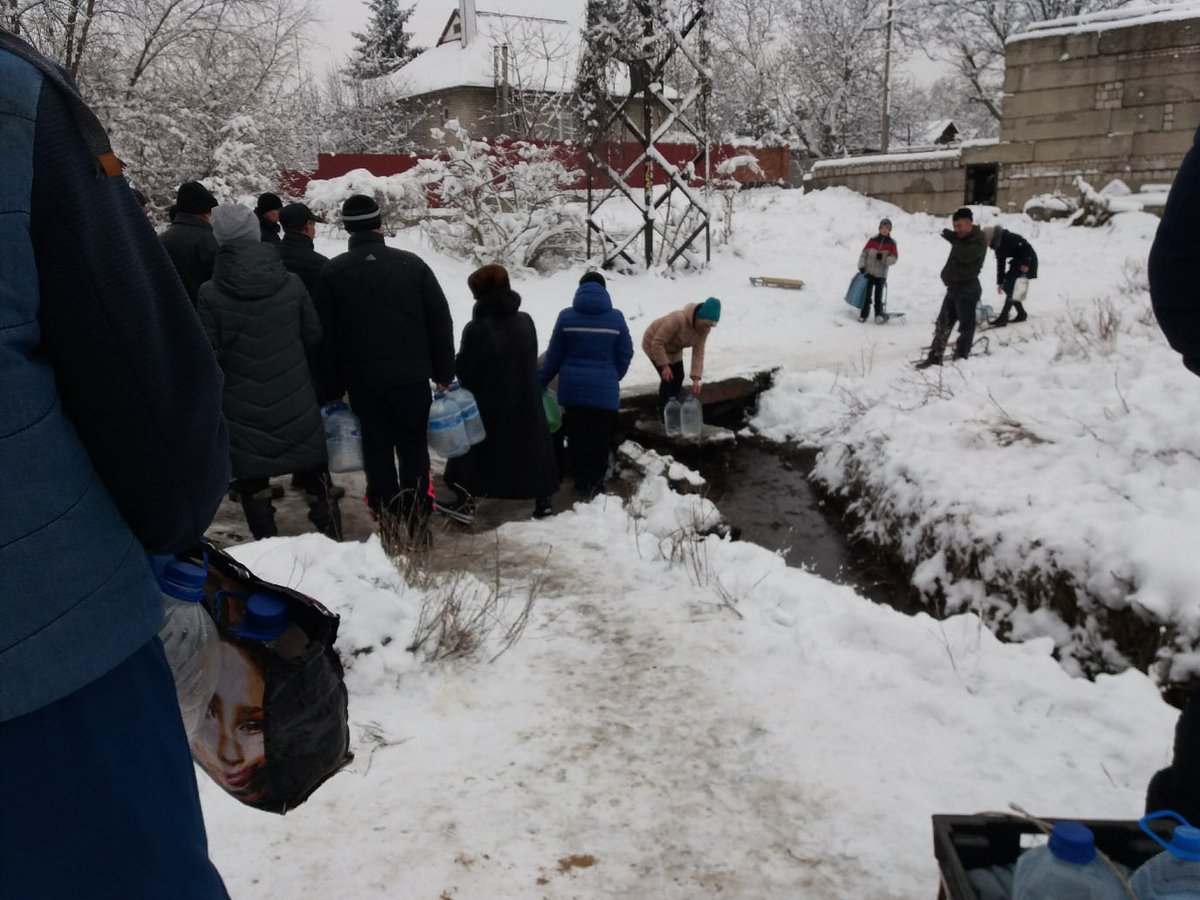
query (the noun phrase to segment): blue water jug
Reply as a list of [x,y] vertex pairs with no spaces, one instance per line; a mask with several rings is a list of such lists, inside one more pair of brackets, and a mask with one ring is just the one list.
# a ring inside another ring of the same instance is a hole
[[475,446],[486,438],[486,431],[473,393],[455,381],[451,385],[447,395],[449,399],[457,404],[461,413],[465,430],[470,444]]
[[344,401],[323,406],[322,413],[328,460],[328,468],[331,473],[339,473],[363,470],[361,427],[357,418]]
[[679,437],[682,429],[681,420],[681,405],[675,397],[671,397],[665,404],[663,412],[663,417],[665,433],[669,437]]
[[1092,830],[1077,822],[1060,822],[1054,825],[1048,844],[1025,851],[1018,859],[1013,884],[1013,900],[1054,900],[1059,897],[1074,900],[1129,900],[1128,894],[1108,864],[1097,856]]
[[681,405],[680,421],[681,427],[681,437],[685,439],[696,439],[701,436],[703,429],[703,416],[702,405],[695,394],[689,394]]
[[203,604],[204,590],[207,574],[202,566],[171,559],[156,568],[164,605],[164,620],[158,634],[174,677],[177,698],[186,732],[190,737],[203,719],[217,686],[220,669],[219,639],[215,624]]
[[429,426],[430,441],[434,452],[444,459],[452,459],[466,454],[470,449],[470,444],[458,405],[447,398],[444,392],[439,391],[434,394],[434,399],[430,409]]
[[[1192,827],[1182,816],[1172,811],[1158,811],[1145,816],[1138,822],[1143,830],[1164,847],[1164,851],[1153,857],[1137,869],[1131,879],[1131,886],[1139,900],[1193,900],[1200,897],[1200,828]],[[1148,827],[1148,821],[1169,817],[1179,823],[1173,832],[1169,844]]]

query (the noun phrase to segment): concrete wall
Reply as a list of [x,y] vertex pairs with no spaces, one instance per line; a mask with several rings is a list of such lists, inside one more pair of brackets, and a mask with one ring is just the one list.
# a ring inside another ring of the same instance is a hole
[[1200,18],[1115,27],[1100,31],[1022,38],[1007,46],[1001,142],[994,160],[1001,163],[997,202],[1004,209],[1019,210],[1031,196],[1058,190],[1075,195],[1074,178],[1081,176],[1097,188],[1118,177],[1136,192],[1144,185],[1170,183],[1200,121],[1200,22]]
[[965,174],[958,151],[952,150],[933,154],[923,154],[907,160],[895,155],[880,158],[860,157],[845,161],[823,160],[814,165],[805,183],[806,188],[813,189],[835,186],[844,186],[863,194],[889,201],[910,212],[924,212],[936,215],[947,215],[964,204]]

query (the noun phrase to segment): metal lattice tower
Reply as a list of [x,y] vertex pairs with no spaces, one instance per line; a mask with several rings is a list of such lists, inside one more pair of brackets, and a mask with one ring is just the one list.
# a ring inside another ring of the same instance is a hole
[[[585,125],[588,172],[587,252],[590,259],[601,257],[605,269],[621,261],[636,267],[640,237],[641,262],[649,269],[658,259],[673,267],[681,258],[688,266],[698,268],[710,259],[710,216],[708,198],[710,147],[707,124],[707,99],[711,89],[706,33],[706,6],[713,0],[589,0],[587,42],[581,82],[585,103]],[[688,133],[698,149],[682,166],[669,161],[655,148],[670,132]],[[604,213],[631,203],[640,215],[641,225],[631,232],[610,233],[603,224]],[[624,97],[614,96],[609,87],[611,73],[616,65],[628,67],[629,91]],[[655,197],[655,168],[665,173],[666,183]],[[703,188],[692,183],[702,177]],[[698,244],[703,237],[703,258]],[[630,156],[630,143],[638,150]]]

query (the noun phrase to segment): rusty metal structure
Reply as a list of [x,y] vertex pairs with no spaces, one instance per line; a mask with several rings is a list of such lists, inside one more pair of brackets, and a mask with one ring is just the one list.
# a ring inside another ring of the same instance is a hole
[[[711,251],[709,183],[710,149],[706,103],[712,87],[706,29],[708,0],[589,0],[580,81],[588,171],[587,251],[589,259],[599,259],[604,268],[682,264],[695,269],[709,262]],[[671,164],[655,147],[671,134],[684,136],[698,148],[691,160],[681,165]],[[605,216],[612,211],[619,217],[632,206],[641,222],[634,230],[605,228]],[[613,89],[627,82],[628,90]]]

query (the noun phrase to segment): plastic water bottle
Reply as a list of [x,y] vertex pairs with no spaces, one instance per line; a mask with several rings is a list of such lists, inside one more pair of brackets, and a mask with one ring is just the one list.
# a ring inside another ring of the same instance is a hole
[[663,415],[665,432],[668,437],[679,437],[682,429],[681,422],[681,405],[675,397],[671,397],[664,406]]
[[1060,822],[1054,825],[1048,844],[1025,851],[1018,859],[1013,884],[1013,900],[1055,900],[1060,897],[1075,900],[1129,900],[1127,893],[1109,866],[1097,856],[1092,830],[1077,822]]
[[680,419],[681,429],[681,437],[685,439],[696,439],[700,437],[703,430],[703,415],[702,406],[696,394],[689,394],[681,405]]
[[[1139,823],[1143,830],[1164,847],[1164,851],[1144,863],[1135,871],[1131,879],[1131,886],[1139,900],[1192,900],[1200,896],[1200,828],[1193,827],[1180,815],[1171,811],[1159,811],[1143,817]],[[1148,822],[1159,818],[1174,818],[1179,824],[1175,829],[1168,844],[1148,827]]]
[[467,436],[462,415],[456,403],[450,401],[443,392],[439,391],[434,394],[434,399],[430,409],[429,430],[433,451],[446,460],[466,454],[470,448],[470,442]]
[[322,408],[329,471],[335,473],[358,471],[363,469],[362,442],[360,424],[357,418],[344,402],[336,402]]
[[177,697],[186,732],[190,737],[201,721],[216,689],[220,668],[219,638],[215,624],[203,604],[206,571],[200,566],[172,559],[163,566],[159,580],[164,602],[164,622],[158,634],[175,679]]
[[252,594],[246,598],[245,609],[235,628],[231,629],[238,637],[264,642],[277,655],[284,659],[294,659],[303,656],[309,644],[308,636],[290,617],[286,599],[273,594],[263,592]]
[[457,404],[463,419],[463,423],[469,442],[472,446],[484,440],[486,436],[486,431],[473,393],[455,381],[451,385],[447,395],[449,399]]

